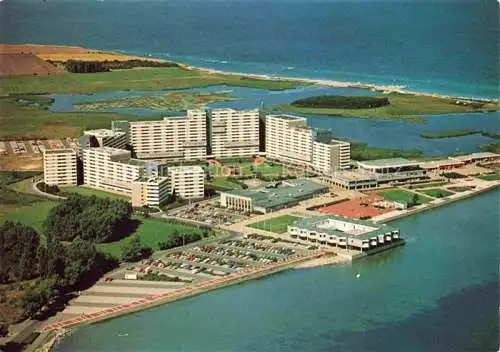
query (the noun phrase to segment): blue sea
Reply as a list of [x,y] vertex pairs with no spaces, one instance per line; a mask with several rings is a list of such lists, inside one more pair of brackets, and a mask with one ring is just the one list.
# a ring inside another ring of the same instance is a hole
[[4,0],[0,5],[0,42],[21,42],[74,45],[97,49],[114,50],[175,60],[198,66],[229,71],[359,82],[383,85],[405,85],[409,90],[430,92],[448,95],[490,98],[498,98],[498,65],[499,5],[493,0],[450,1],[438,0],[428,1],[410,0],[388,1],[282,0],[102,0]]

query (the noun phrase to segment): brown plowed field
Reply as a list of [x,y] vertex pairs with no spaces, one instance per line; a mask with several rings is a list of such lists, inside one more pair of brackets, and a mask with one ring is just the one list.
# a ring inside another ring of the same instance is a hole
[[[86,49],[78,47],[46,45],[26,44],[0,44],[0,53],[13,54],[29,53],[37,56],[44,60],[61,61],[75,60],[88,61],[112,61],[114,60],[123,61],[135,59],[140,59],[144,60],[145,58],[141,57],[131,56],[110,52],[105,52],[96,50]],[[146,59],[150,61],[154,61],[163,62],[164,60],[149,58]]]
[[60,69],[53,65],[32,54],[6,54],[0,53],[0,77],[37,75],[41,76],[52,75],[58,75],[64,73]]

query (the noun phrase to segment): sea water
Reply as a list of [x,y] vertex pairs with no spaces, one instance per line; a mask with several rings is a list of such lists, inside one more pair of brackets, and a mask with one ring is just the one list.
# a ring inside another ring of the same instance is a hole
[[75,45],[96,49],[117,50],[129,53],[175,60],[198,66],[229,71],[369,83],[383,85],[402,85],[411,90],[431,92],[449,95],[498,98],[498,2],[491,0],[461,1],[432,1],[412,0],[390,1],[278,0],[206,0],[150,0],[142,1],[120,0],[91,1],[85,0],[6,0],[0,3],[0,42],[20,42]]
[[492,351],[498,346],[498,250],[499,228],[498,212],[500,191],[496,190],[434,210],[395,221],[392,225],[400,228],[407,242],[405,246],[348,264],[288,271],[277,275],[208,293],[161,307],[90,326],[79,328],[57,346],[56,351],[260,351]]

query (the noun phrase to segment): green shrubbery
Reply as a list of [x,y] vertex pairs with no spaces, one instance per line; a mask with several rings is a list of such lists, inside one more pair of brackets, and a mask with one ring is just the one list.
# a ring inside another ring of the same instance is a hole
[[388,97],[362,96],[342,96],[336,95],[334,96],[324,95],[322,96],[316,96],[297,100],[292,103],[293,106],[304,108],[327,108],[350,109],[364,109],[382,107],[390,104]]
[[113,240],[123,234],[132,214],[132,208],[129,202],[95,197],[71,196],[62,202],[51,210],[44,222],[44,229],[46,233],[50,233],[60,240],[70,241],[77,237],[97,243],[109,241]]

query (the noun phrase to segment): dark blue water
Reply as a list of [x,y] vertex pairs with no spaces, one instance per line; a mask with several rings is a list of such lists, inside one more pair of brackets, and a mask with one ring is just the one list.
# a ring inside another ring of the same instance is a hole
[[0,5],[0,41],[77,45],[91,48],[117,50],[132,53],[173,59],[195,65],[231,71],[246,72],[382,84],[407,85],[410,90],[433,92],[451,95],[498,98],[498,2],[491,0],[461,1],[372,1],[272,0],[255,1],[245,0],[232,1],[228,0],[183,0],[133,1],[107,0],[103,2],[82,0],[71,1],[57,0],[5,0]]
[[[392,223],[403,231],[407,242],[406,246],[349,264],[293,271],[217,291],[162,307],[79,329],[57,346],[56,351],[259,351],[470,351],[496,351],[498,346],[498,287],[499,229],[498,212],[500,191],[495,191],[433,211],[406,218]],[[117,337],[125,332],[129,336]]]

